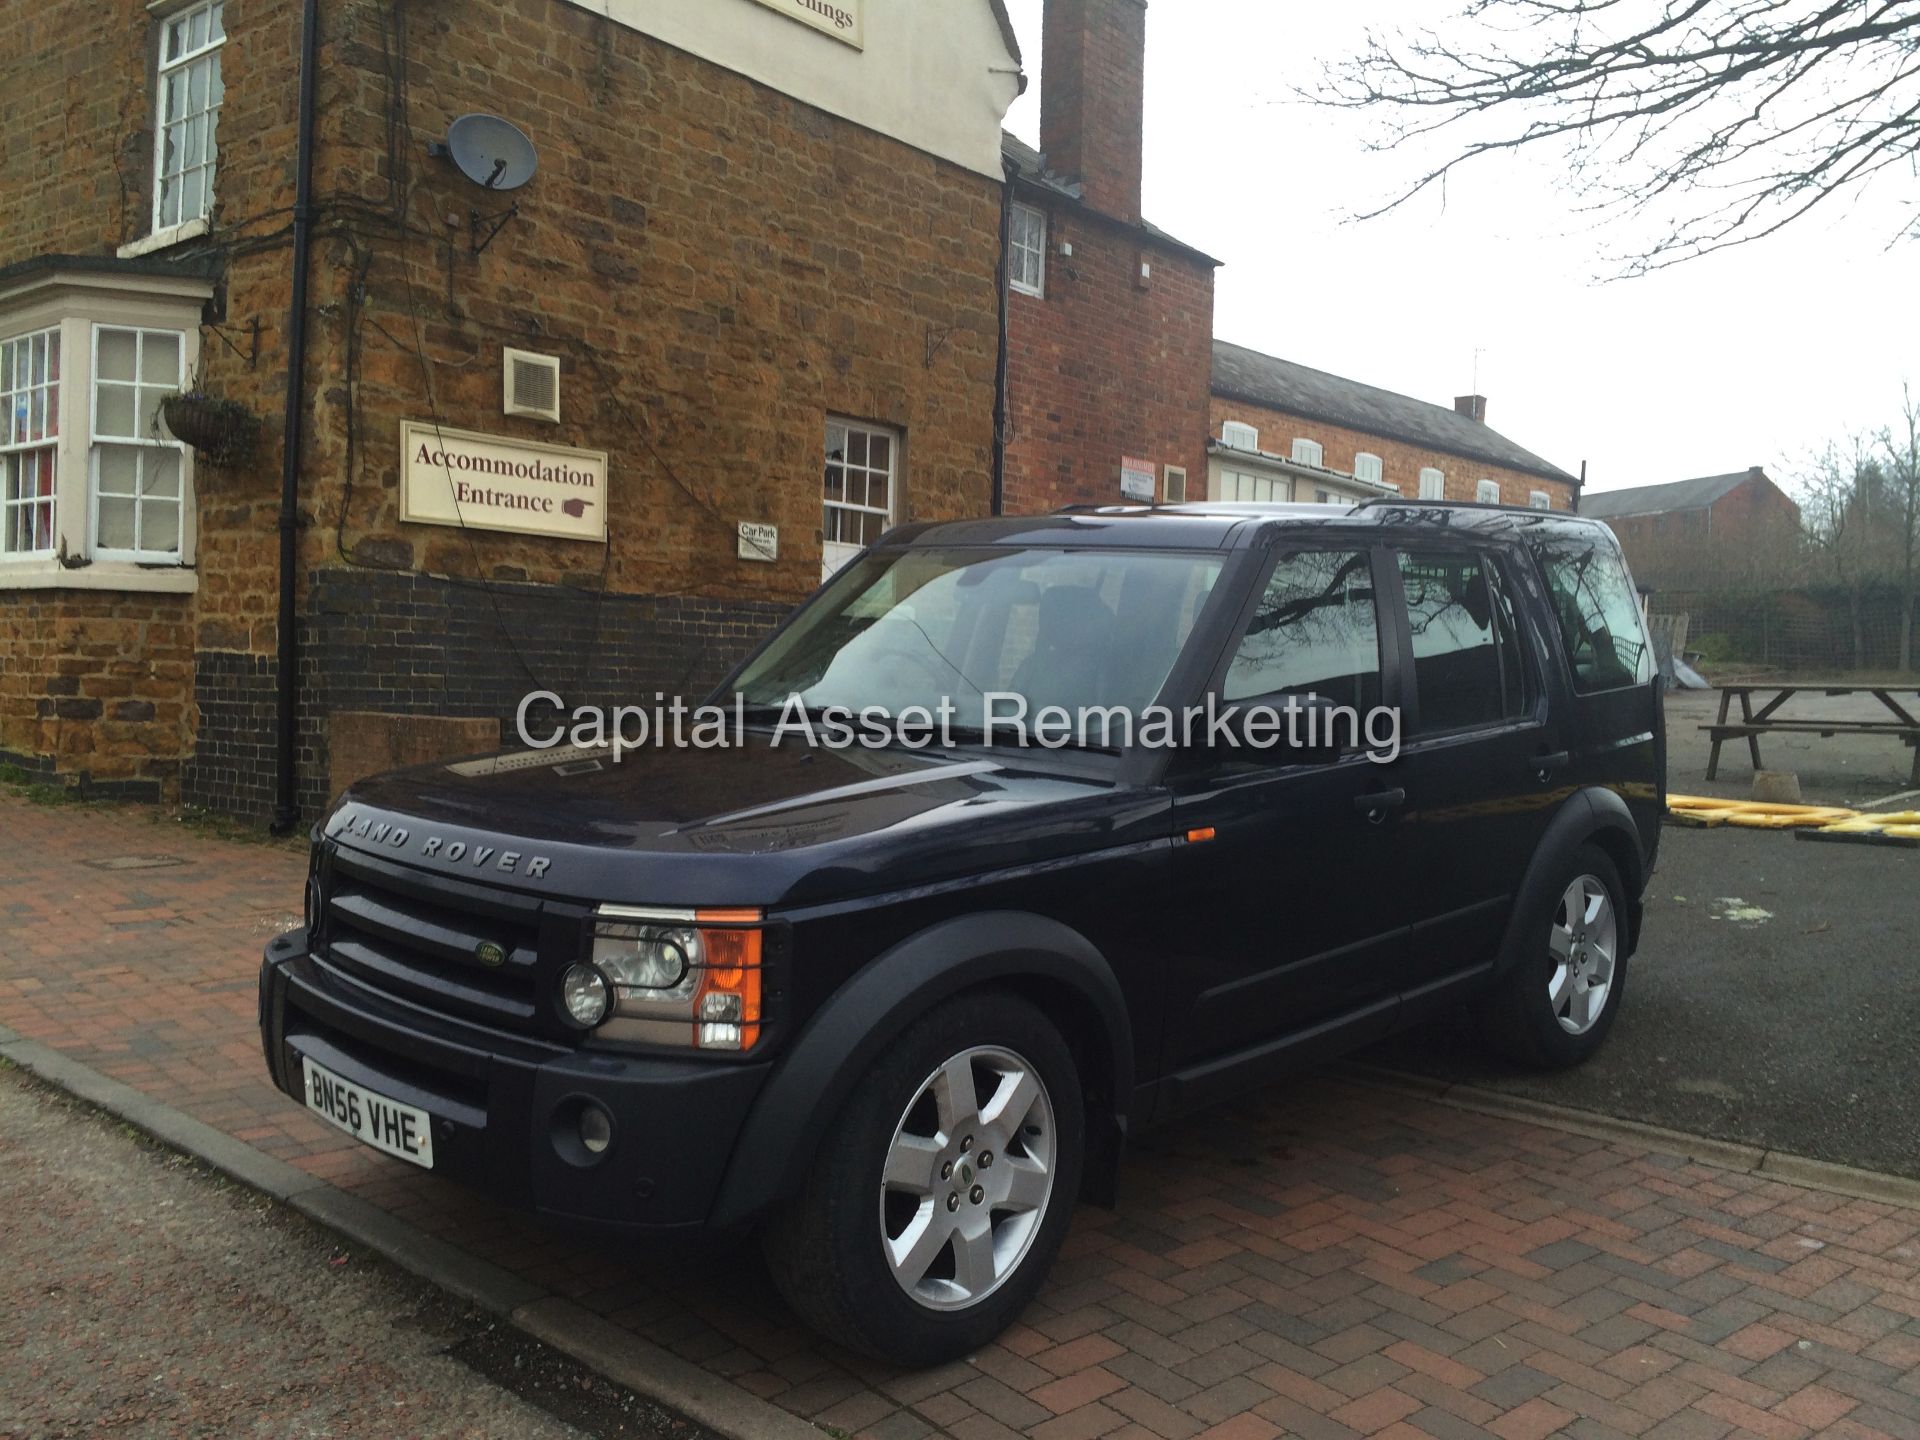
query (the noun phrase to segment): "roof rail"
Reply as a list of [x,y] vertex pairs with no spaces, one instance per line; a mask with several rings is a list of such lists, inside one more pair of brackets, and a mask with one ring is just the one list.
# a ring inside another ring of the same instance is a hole
[[1576,512],[1544,510],[1532,506],[1445,499],[1426,499],[1401,496],[1374,496],[1358,502],[1351,508],[1357,511],[1380,505],[1390,505],[1455,510],[1528,513],[1537,514],[1557,514],[1565,518],[1579,518]]

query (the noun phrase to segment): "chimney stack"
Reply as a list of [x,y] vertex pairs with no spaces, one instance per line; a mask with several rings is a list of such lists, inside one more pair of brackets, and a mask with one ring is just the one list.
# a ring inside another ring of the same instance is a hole
[[1487,400],[1484,395],[1457,396],[1453,402],[1456,412],[1478,423],[1486,423]]
[[1045,0],[1043,25],[1041,147],[1050,172],[1080,186],[1085,204],[1131,224],[1141,219],[1146,0]]

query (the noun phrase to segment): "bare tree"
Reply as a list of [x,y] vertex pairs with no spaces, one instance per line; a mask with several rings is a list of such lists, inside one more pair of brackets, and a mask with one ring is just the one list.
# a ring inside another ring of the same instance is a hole
[[1824,577],[1847,595],[1854,669],[1865,668],[1864,592],[1873,571],[1875,531],[1871,517],[1883,484],[1883,473],[1864,440],[1856,439],[1843,446],[1830,444],[1800,481],[1801,524]]
[[[1470,161],[1513,151],[1549,149],[1565,159],[1567,183],[1603,218],[1634,216],[1651,226],[1626,262],[1629,273],[1647,271],[1770,235],[1832,198],[1854,195],[1884,171],[1912,188],[1920,149],[1920,0],[1472,0],[1444,31],[1389,38],[1371,31],[1360,55],[1330,68],[1316,100],[1381,113],[1387,124],[1377,150],[1437,139],[1444,155],[1367,219],[1437,187]],[[1890,240],[1920,234],[1920,212],[1910,209]]]
[[1886,456],[1885,470],[1895,555],[1900,577],[1901,608],[1900,667],[1910,672],[1914,667],[1914,614],[1920,562],[1920,405],[1909,386],[1903,386],[1902,430],[1887,430],[1880,439]]

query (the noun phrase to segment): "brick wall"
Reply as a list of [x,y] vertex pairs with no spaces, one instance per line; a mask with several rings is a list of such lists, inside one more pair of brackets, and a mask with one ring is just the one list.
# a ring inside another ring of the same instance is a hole
[[[514,715],[523,697],[534,689],[558,692],[568,705],[650,703],[658,692],[697,700],[713,687],[791,608],[781,602],[683,596],[641,596],[503,582],[460,582],[412,573],[333,567],[315,571],[308,579],[309,608],[303,625],[299,797],[302,810],[311,815],[329,800],[331,715],[341,711],[491,719],[498,723],[507,748],[515,748]],[[182,787],[188,801],[251,815],[266,815],[273,804],[274,669],[270,658],[215,651],[201,652],[195,681],[201,734]]]
[[172,791],[190,743],[187,698],[192,672],[192,646],[186,597],[121,595],[88,591],[0,590],[0,757],[39,773],[58,774],[90,791],[156,799]]
[[1444,499],[1476,501],[1478,480],[1489,479],[1499,482],[1503,504],[1527,506],[1532,490],[1545,490],[1552,498],[1552,509],[1566,510],[1572,507],[1572,487],[1567,483],[1340,426],[1251,403],[1212,396],[1210,434],[1218,440],[1222,425],[1233,420],[1259,429],[1261,450],[1286,455],[1294,438],[1306,438],[1321,442],[1325,467],[1351,474],[1356,453],[1378,454],[1383,462],[1383,479],[1409,497],[1418,497],[1419,470],[1426,467],[1440,468],[1446,478]]
[[[1016,292],[1009,295],[1009,422],[1005,496],[1008,513],[1038,513],[1073,503],[1122,503],[1119,466],[1126,455],[1154,462],[1163,480],[1167,464],[1186,467],[1191,495],[1204,483],[1213,314],[1214,266],[1066,202],[1052,205],[1044,299]],[[1046,203],[1037,190],[1020,198],[1031,203]],[[1141,261],[1151,265],[1151,278],[1140,280]],[[1062,242],[1075,250],[1070,258],[1058,254]]]

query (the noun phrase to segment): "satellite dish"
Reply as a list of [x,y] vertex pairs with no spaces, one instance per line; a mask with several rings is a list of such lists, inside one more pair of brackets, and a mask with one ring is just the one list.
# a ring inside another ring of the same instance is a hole
[[515,191],[533,179],[538,164],[535,149],[527,135],[508,121],[490,114],[479,113],[462,116],[451,122],[443,150],[467,179],[487,190]]

